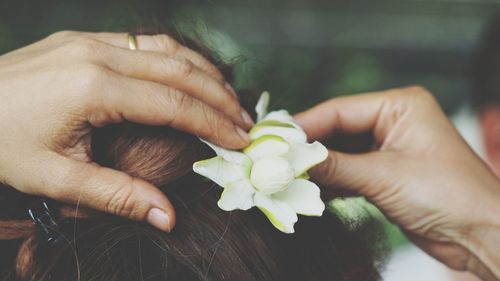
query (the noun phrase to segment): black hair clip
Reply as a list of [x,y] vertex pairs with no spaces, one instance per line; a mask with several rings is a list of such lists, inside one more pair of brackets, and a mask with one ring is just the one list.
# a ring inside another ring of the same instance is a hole
[[46,202],[42,202],[42,208],[38,210],[29,209],[29,214],[34,224],[40,227],[45,233],[47,237],[47,243],[51,246],[55,246],[60,245],[63,240],[63,238],[59,230],[59,228],[55,220],[50,211]]

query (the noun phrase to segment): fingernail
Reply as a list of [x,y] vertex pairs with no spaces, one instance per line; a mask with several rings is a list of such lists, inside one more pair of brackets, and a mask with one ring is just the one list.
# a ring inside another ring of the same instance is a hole
[[250,139],[246,131],[245,131],[241,128],[238,126],[236,126],[236,131],[241,138],[243,140],[247,143],[251,142],[250,141]]
[[233,96],[237,98],[238,100],[239,98],[233,87],[227,82],[226,82],[224,86],[229,92],[233,94]]
[[254,122],[248,113],[244,110],[241,112],[241,116],[245,124],[250,127],[254,126]]
[[170,219],[167,213],[164,211],[160,209],[156,208],[151,208],[153,209],[150,209],[147,215],[147,222],[154,226],[155,227],[166,232],[170,232],[171,230],[170,223]]

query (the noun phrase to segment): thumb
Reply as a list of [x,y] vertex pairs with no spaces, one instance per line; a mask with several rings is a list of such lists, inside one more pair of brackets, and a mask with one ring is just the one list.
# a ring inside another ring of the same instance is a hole
[[360,154],[349,154],[330,150],[328,157],[324,162],[310,170],[310,174],[313,180],[321,186],[326,198],[324,199],[330,199],[340,194],[351,193],[364,196],[372,199],[389,191],[394,185],[391,181],[394,177],[393,173],[391,156],[378,152],[372,152]]
[[38,177],[47,189],[40,192],[44,195],[57,200],[69,203],[78,204],[109,213],[139,221],[146,221],[161,230],[169,232],[175,224],[175,214],[172,204],[159,189],[145,181],[109,168],[102,167],[94,163],[85,163],[57,155],[46,164],[42,175]]

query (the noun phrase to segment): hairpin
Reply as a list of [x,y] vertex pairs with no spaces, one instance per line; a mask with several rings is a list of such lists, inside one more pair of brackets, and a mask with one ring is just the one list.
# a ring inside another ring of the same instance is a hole
[[46,202],[42,202],[42,209],[37,211],[29,208],[28,212],[34,224],[38,226],[45,232],[47,239],[47,243],[52,246],[57,246],[63,241],[62,236],[59,230],[59,227],[51,213],[49,208]]

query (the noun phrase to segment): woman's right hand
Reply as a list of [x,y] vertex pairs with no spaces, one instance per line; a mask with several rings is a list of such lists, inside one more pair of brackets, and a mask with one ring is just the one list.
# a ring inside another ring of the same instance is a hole
[[500,182],[486,164],[473,153],[442,111],[433,96],[419,86],[333,99],[295,116],[297,121],[306,131],[311,139],[340,138],[344,136],[371,133],[375,139],[372,150],[358,153],[342,153],[331,149],[329,159],[312,171],[312,176],[324,189],[325,193],[333,193],[342,189],[365,196],[376,205],[393,221],[401,226],[415,243],[430,254],[454,269],[472,271],[486,280],[497,280],[500,276]]
[[127,34],[101,33],[60,32],[29,46],[0,56],[0,181],[26,193],[44,196],[71,203],[79,203],[89,207],[137,220],[144,220],[165,231],[171,230],[175,222],[174,210],[165,195],[149,183],[114,170],[98,166],[91,160],[90,145],[92,128],[127,120],[148,125],[169,126],[201,137],[229,148],[242,148],[249,142],[245,131],[252,126],[252,120],[242,108],[234,92],[217,68],[201,55],[185,47],[166,35],[146,36],[137,36],[138,50],[130,50]]

